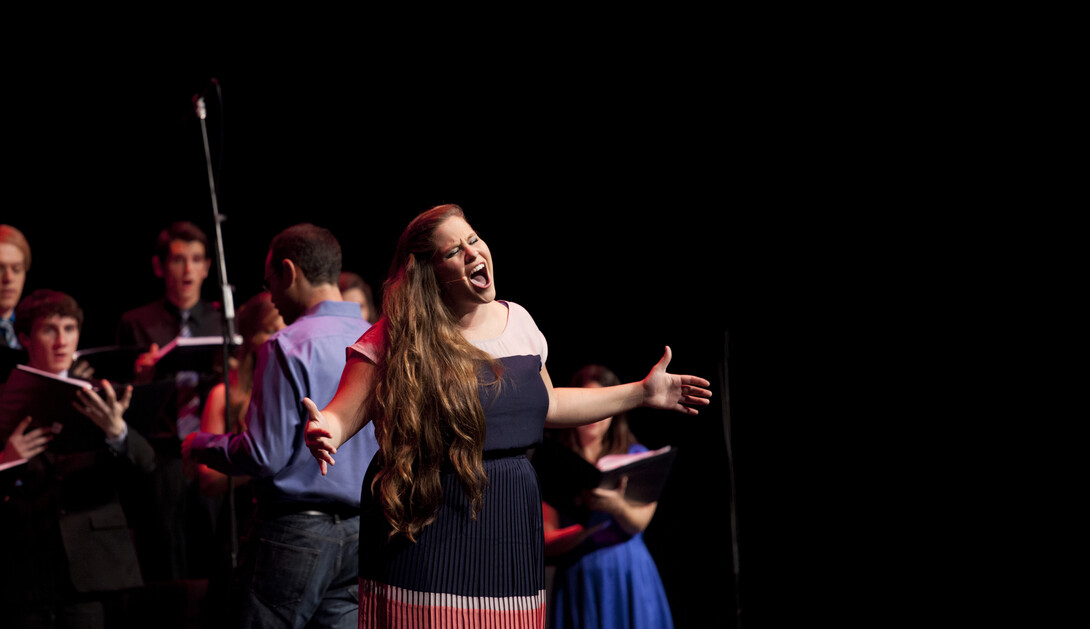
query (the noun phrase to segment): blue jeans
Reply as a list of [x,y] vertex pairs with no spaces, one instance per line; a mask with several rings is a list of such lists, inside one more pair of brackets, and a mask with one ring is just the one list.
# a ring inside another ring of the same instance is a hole
[[258,517],[252,524],[238,568],[235,599],[239,607],[240,627],[268,628],[275,627],[308,628],[320,627],[357,629],[358,619],[358,551],[359,517],[341,518],[335,515],[298,513],[263,519]]

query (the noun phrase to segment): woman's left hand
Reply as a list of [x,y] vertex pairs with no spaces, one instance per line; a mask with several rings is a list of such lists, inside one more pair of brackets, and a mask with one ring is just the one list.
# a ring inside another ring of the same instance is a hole
[[616,517],[623,513],[626,505],[624,496],[628,481],[628,476],[622,476],[617,488],[611,489],[599,487],[585,491],[582,497],[584,505],[592,510],[604,512]]
[[666,370],[672,358],[671,348],[667,345],[663,356],[641,383],[645,394],[643,406],[657,409],[672,410],[691,415],[698,415],[698,410],[690,405],[704,406],[710,404],[711,391],[705,387],[711,386],[708,380],[695,376],[670,374]]

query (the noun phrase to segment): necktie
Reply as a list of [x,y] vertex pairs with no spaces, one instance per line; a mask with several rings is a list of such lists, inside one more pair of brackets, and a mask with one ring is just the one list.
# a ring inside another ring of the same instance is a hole
[[[176,385],[178,400],[178,408],[177,431],[179,438],[183,438],[187,435],[198,430],[200,422],[200,401],[198,393],[198,373],[190,371],[183,371],[176,374]],[[192,337],[192,332],[190,324],[190,311],[184,310],[180,312],[180,321],[179,337]]]
[[192,332],[190,324],[190,310],[184,310],[179,313],[181,318],[179,336],[184,337],[192,337]]
[[19,349],[21,348],[13,328],[12,321],[8,318],[0,319],[0,331],[2,331],[3,341],[6,346],[15,349]]

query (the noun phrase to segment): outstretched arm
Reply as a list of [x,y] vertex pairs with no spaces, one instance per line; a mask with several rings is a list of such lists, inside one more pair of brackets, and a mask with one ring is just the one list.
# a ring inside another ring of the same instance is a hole
[[323,475],[327,474],[328,466],[335,463],[333,456],[339,447],[363,428],[372,419],[365,414],[366,402],[374,391],[375,367],[373,363],[359,355],[353,355],[348,361],[341,377],[337,392],[331,402],[320,411],[311,399],[305,397],[303,401],[309,412],[309,420],[305,430],[305,443],[319,464]]
[[642,381],[601,388],[573,387],[554,388],[546,369],[542,368],[542,376],[549,393],[550,403],[545,425],[550,428],[569,427],[590,423],[640,407],[677,411],[690,415],[699,414],[695,406],[708,405],[711,394],[709,381],[696,376],[670,374],[666,370],[672,358],[671,349],[667,345],[663,357]]

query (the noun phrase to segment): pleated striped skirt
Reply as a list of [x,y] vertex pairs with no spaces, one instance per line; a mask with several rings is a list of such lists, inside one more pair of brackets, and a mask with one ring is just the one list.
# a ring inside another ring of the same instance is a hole
[[399,537],[392,540],[388,538],[389,527],[370,494],[370,472],[364,484],[360,539],[359,627],[434,628],[541,628],[545,621],[545,600],[542,513],[536,473],[525,455],[490,459],[484,461],[489,481],[482,510],[475,519],[471,519],[468,501],[454,474],[443,475],[444,503],[437,520],[425,528],[414,545]]

